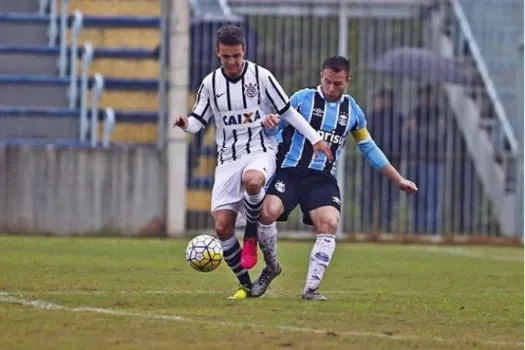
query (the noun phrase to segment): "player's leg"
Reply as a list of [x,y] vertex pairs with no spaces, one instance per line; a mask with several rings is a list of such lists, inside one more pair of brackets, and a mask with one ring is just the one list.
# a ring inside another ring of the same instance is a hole
[[237,278],[242,288],[234,295],[235,299],[242,299],[247,297],[252,286],[251,280],[249,274],[241,265],[241,246],[234,232],[237,213],[242,197],[241,177],[242,173],[242,168],[228,164],[217,168],[215,174],[215,180],[212,195],[212,211],[215,222],[215,230],[223,248],[224,259]]
[[245,211],[246,221],[244,236],[244,242],[242,251],[241,264],[245,269],[252,269],[257,263],[257,227],[265,194],[264,186],[275,169],[275,158],[273,154],[262,153],[252,158],[244,170],[242,178],[242,183],[244,188],[243,199],[243,203]]
[[317,235],[316,240],[310,254],[309,266],[305,286],[303,292],[303,299],[308,300],[326,300],[326,298],[318,292],[319,287],[325,272],[331,261],[336,246],[335,235],[339,224],[340,216],[340,198],[339,189],[335,181],[329,180],[317,183],[317,186],[311,186],[312,190],[305,193],[301,201],[301,206],[305,214],[305,223],[309,224],[313,224]]
[[264,258],[266,266],[262,271],[259,277],[254,281],[252,289],[252,296],[257,297],[262,296],[266,291],[272,281],[283,271],[277,259],[277,230],[276,221],[286,221],[289,214],[297,205],[299,197],[293,178],[289,171],[278,170],[268,188],[268,193],[264,199],[262,211],[259,224],[258,237],[259,242]]

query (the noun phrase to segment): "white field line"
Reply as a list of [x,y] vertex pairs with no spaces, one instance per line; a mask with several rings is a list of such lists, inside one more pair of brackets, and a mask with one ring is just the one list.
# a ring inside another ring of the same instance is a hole
[[454,247],[448,248],[442,247],[414,246],[410,249],[421,250],[427,252],[437,253],[456,256],[464,257],[468,258],[490,260],[500,261],[519,262],[523,264],[524,260],[523,256],[509,256],[503,255],[481,254],[475,253],[463,248],[459,247]]
[[261,325],[238,322],[232,322],[201,320],[193,319],[175,315],[166,315],[143,312],[135,312],[123,310],[92,307],[88,306],[78,307],[69,307],[62,305],[41,300],[29,300],[12,296],[4,292],[0,292],[0,303],[5,303],[22,305],[45,310],[55,310],[71,312],[79,312],[103,314],[126,317],[130,317],[188,323],[207,324],[219,325],[233,327],[248,327],[262,329],[275,329],[284,332],[292,332],[316,334],[332,334],[341,336],[354,337],[383,338],[391,340],[407,341],[408,340],[429,340],[442,343],[457,343],[474,341],[478,343],[490,345],[523,347],[523,342],[515,341],[466,340],[436,337],[425,337],[407,334],[401,335],[389,335],[384,333],[372,332],[348,331],[338,331],[332,332],[328,330],[318,329],[281,325],[282,326]]

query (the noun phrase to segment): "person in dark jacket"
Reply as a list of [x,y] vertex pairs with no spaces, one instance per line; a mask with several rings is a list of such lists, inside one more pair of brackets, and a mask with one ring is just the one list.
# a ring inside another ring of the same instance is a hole
[[[395,229],[392,226],[393,215],[399,196],[398,191],[383,178],[380,173],[372,171],[365,163],[362,170],[362,184],[361,207],[363,228],[366,233],[372,231],[391,232]],[[383,87],[374,93],[374,107],[372,111],[367,114],[367,124],[369,132],[396,168],[400,166],[401,137],[403,118],[401,114],[396,112],[393,107],[394,95],[393,90]]]

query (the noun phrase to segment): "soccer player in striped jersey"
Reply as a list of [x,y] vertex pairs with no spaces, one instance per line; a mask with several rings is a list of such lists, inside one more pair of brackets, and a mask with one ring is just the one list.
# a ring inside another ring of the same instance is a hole
[[[245,37],[241,29],[232,25],[227,25],[220,28],[217,33],[216,53],[222,65],[205,77],[198,91],[196,103],[190,116],[177,116],[174,124],[189,133],[195,133],[207,126],[213,116],[216,127],[216,141],[218,148],[218,164],[216,168],[212,193],[211,208],[215,223],[215,229],[223,247],[225,260],[239,280],[241,287],[231,298],[242,299],[249,297],[252,283],[247,270],[257,263],[257,228],[260,212],[265,194],[264,186],[275,171],[276,137],[264,132],[263,119],[275,111],[307,139],[313,151],[331,159],[333,157],[329,146],[322,138],[291,105],[288,97],[270,71],[244,59],[245,51]],[[243,250],[234,234],[235,223],[240,207],[244,206],[247,220]]]
[[267,189],[260,220],[259,243],[264,256],[266,266],[252,288],[252,296],[257,297],[264,293],[273,279],[282,272],[276,256],[276,221],[285,221],[292,210],[299,204],[303,213],[303,222],[308,225],[313,225],[318,236],[311,252],[308,272],[302,296],[304,300],[327,300],[318,291],[323,275],[331,260],[335,249],[335,234],[339,223],[341,202],[339,187],[335,176],[337,159],[346,144],[349,134],[353,137],[363,155],[374,168],[393,181],[395,185],[407,194],[414,194],[417,190],[416,185],[399,174],[376,144],[367,130],[365,115],[354,99],[350,96],[344,93],[350,82],[350,63],[345,57],[335,56],[325,60],[322,66],[320,85],[314,89],[304,89],[297,92],[291,98],[292,104],[331,147],[335,157],[334,162],[323,156],[313,157],[312,147],[305,141],[304,137],[276,115],[269,116],[264,123],[267,133],[276,133],[279,129],[282,140],[279,145],[277,170]]

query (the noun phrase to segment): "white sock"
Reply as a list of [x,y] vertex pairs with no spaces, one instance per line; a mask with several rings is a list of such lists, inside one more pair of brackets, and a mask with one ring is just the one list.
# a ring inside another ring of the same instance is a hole
[[223,241],[220,241],[223,249],[223,251],[227,251],[236,246],[237,245],[239,245],[237,237],[236,237],[234,233],[231,237]]
[[264,225],[259,222],[258,229],[258,239],[260,248],[263,254],[264,259],[267,266],[273,269],[276,269],[278,264],[277,255],[277,227],[275,222],[269,225]]
[[309,266],[305,289],[304,291],[316,291],[319,287],[325,271],[330,262],[336,246],[335,235],[331,234],[318,234],[316,241],[312,249],[311,253]]

